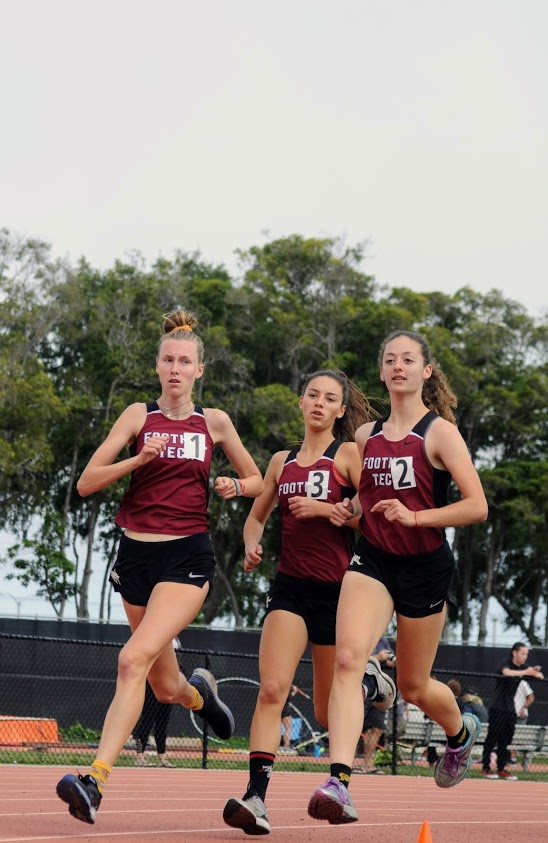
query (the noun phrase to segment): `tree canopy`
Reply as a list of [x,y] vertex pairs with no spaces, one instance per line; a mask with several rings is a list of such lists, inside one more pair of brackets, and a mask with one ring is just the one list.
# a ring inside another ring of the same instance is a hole
[[[49,244],[0,231],[0,430],[0,526],[16,537],[4,561],[13,577],[49,601],[60,618],[72,599],[79,619],[89,618],[89,585],[92,568],[104,570],[100,620],[109,619],[108,574],[120,535],[113,518],[127,482],[122,481],[88,498],[80,498],[75,489],[78,476],[120,412],[131,402],[152,400],[159,394],[155,363],[163,313],[181,307],[195,311],[206,352],[206,372],[195,388],[197,402],[226,409],[263,472],[273,452],[299,441],[303,433],[298,396],[304,376],[321,367],[341,368],[358,384],[381,413],[387,396],[378,376],[377,354],[382,338],[390,331],[401,328],[425,332],[459,400],[457,420],[482,479],[491,510],[487,523],[454,531],[453,544],[459,571],[459,605],[451,621],[461,620],[465,643],[471,632],[470,604],[478,605],[479,643],[485,641],[488,600],[493,597],[502,607],[509,625],[518,625],[532,644],[547,644],[548,539],[545,527],[548,511],[548,395],[547,322],[533,319],[522,306],[494,289],[484,296],[465,286],[453,295],[381,288],[364,270],[365,243],[350,247],[334,238],[314,239],[296,234],[239,252],[240,270],[234,279],[223,266],[208,263],[199,253],[180,253],[149,263],[137,252],[100,272],[83,259],[76,266],[52,259]],[[242,528],[249,509],[249,500],[225,501],[210,496],[210,523],[219,574],[201,615],[203,622],[232,619],[237,625],[256,625],[261,622],[266,584],[275,570],[280,543],[278,513],[271,516],[264,534],[265,557],[257,576],[243,574]],[[223,454],[215,452],[212,475],[226,471]]]

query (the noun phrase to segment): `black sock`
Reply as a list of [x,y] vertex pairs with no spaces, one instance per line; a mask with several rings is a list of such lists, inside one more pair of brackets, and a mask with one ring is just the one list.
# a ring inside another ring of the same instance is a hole
[[351,772],[351,768],[345,765],[336,763],[330,765],[330,773],[331,777],[337,779],[348,789],[350,778]]
[[365,699],[372,700],[376,698],[378,689],[376,680],[374,676],[369,675],[365,675],[363,679],[362,685],[365,690]]
[[250,776],[247,793],[244,797],[249,796],[251,790],[255,793],[264,801],[272,770],[275,759],[275,755],[271,753],[258,751],[256,752],[250,752],[249,759],[249,768]]
[[468,731],[464,723],[461,729],[455,736],[447,736],[447,741],[449,748],[454,749],[459,749],[466,741],[468,737]]

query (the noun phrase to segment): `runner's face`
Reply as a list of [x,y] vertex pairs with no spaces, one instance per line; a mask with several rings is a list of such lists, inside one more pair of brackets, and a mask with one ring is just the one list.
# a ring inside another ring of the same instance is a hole
[[380,372],[381,380],[385,382],[389,392],[402,393],[421,391],[424,380],[431,376],[432,368],[431,364],[425,365],[420,346],[416,341],[405,336],[399,336],[390,341],[385,347]]
[[186,340],[166,339],[161,346],[156,365],[156,371],[159,377],[162,388],[162,394],[169,399],[174,399],[190,393],[195,380],[203,375],[204,364],[198,364],[198,355],[196,343]]
[[328,376],[319,376],[308,383],[299,403],[306,424],[311,426],[315,429],[332,429],[336,420],[344,415],[346,408],[342,403],[343,397],[342,386],[335,380]]

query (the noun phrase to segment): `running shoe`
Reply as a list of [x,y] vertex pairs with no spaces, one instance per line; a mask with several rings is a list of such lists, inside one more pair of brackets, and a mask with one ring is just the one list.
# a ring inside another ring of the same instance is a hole
[[69,774],[63,777],[58,783],[56,789],[57,794],[63,801],[69,805],[69,811],[72,816],[84,822],[91,824],[95,824],[96,813],[102,799],[95,778],[89,774],[84,776]]
[[217,683],[212,673],[204,668],[198,668],[193,671],[188,683],[196,688],[204,700],[203,708],[194,712],[205,720],[219,738],[225,740],[231,737],[235,728],[235,722],[231,711],[219,698],[217,694]]
[[466,741],[460,748],[453,749],[446,745],[445,750],[436,765],[434,772],[434,778],[437,785],[443,788],[449,788],[458,784],[468,774],[472,759],[471,753],[475,742],[481,732],[481,723],[475,714],[463,714],[463,721],[469,733]]
[[506,770],[503,770],[498,772],[498,778],[501,779],[508,781],[516,781],[518,780],[517,776]]
[[226,824],[234,828],[242,829],[246,834],[255,835],[264,835],[270,833],[270,828],[266,806],[262,800],[256,792],[250,791],[241,799],[232,798],[227,801],[223,813],[223,818]]
[[336,778],[330,777],[323,786],[314,792],[309,802],[308,813],[313,819],[326,820],[331,824],[339,824],[350,823],[358,820],[358,815],[347,788]]
[[396,686],[393,680],[386,674],[381,669],[380,663],[375,657],[371,656],[368,661],[365,672],[366,674],[374,677],[377,687],[377,693],[374,698],[370,698],[372,705],[381,710],[385,711],[393,707],[396,696]]
[[499,778],[499,774],[495,772],[491,772],[490,770],[486,771],[487,770],[482,770],[482,775],[487,779],[493,780],[497,780]]

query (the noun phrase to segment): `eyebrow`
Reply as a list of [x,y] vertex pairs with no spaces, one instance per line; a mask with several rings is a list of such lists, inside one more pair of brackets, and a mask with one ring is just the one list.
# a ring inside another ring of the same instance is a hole
[[[341,398],[343,397],[336,394],[337,393],[329,392],[325,392],[326,396],[331,397],[337,398]],[[309,392],[310,391],[318,392],[322,391],[318,388],[314,387],[308,387]]]

